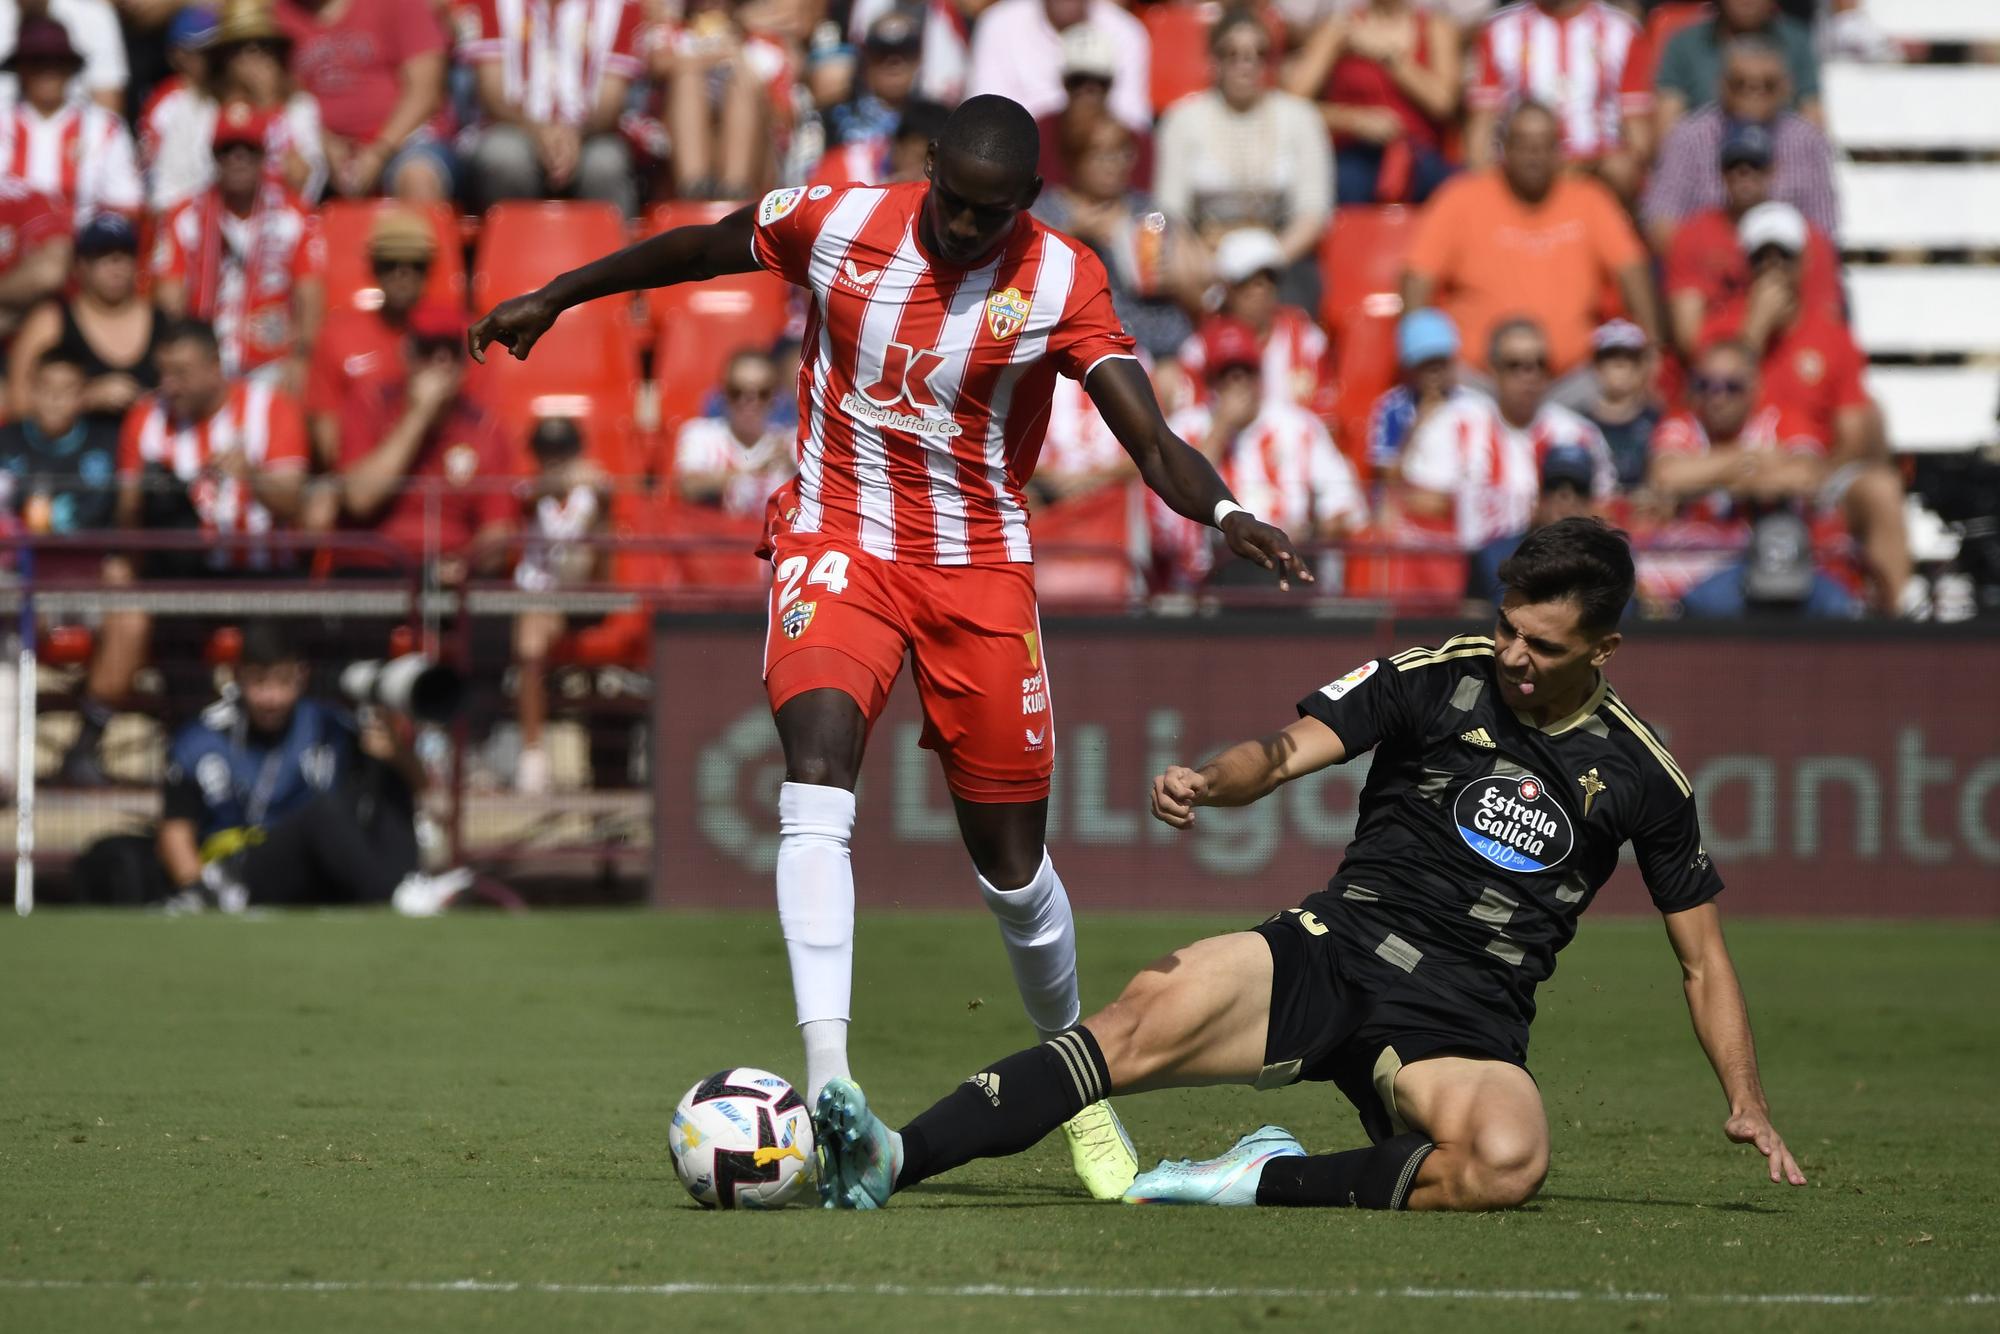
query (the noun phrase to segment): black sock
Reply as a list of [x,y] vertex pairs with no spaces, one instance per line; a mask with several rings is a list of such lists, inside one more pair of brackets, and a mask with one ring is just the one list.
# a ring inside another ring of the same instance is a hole
[[86,694],[78,702],[80,725],[73,747],[83,750],[94,750],[115,713],[111,707],[93,696]]
[[1436,1146],[1426,1136],[1411,1131],[1370,1147],[1333,1154],[1271,1159],[1260,1176],[1255,1200],[1259,1206],[1342,1207],[1395,1210],[1404,1208],[1421,1163]]
[[895,1185],[899,1190],[978,1158],[1006,1156],[1027,1149],[1109,1091],[1108,1070],[1097,1042],[1087,1029],[1079,1026],[1035,1047],[1011,1055],[975,1075],[901,1129],[904,1160]]

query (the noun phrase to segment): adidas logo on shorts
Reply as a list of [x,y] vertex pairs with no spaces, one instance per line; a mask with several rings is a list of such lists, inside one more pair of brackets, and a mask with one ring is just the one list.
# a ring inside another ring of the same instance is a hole
[[1000,1105],[1000,1078],[991,1072],[983,1072],[968,1078],[965,1082],[978,1087],[989,1099],[993,1107],[997,1109]]

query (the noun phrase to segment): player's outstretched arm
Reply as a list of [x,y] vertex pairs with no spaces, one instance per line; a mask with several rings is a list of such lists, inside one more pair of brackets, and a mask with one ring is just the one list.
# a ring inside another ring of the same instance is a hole
[[1163,823],[1184,830],[1193,823],[1197,806],[1237,807],[1253,803],[1289,780],[1323,769],[1345,759],[1345,748],[1336,732],[1314,717],[1302,717],[1281,731],[1232,746],[1197,768],[1173,765],[1153,780],[1151,813]]
[[1278,574],[1280,588],[1289,588],[1292,578],[1306,584],[1315,581],[1310,570],[1296,555],[1292,542],[1281,529],[1261,521],[1240,507],[1208,459],[1179,438],[1166,423],[1149,379],[1136,359],[1112,356],[1090,370],[1084,386],[1103,420],[1135,463],[1145,484],[1181,516],[1219,528],[1234,553]]
[[674,228],[563,274],[536,290],[502,302],[474,323],[468,334],[472,357],[483,364],[485,348],[497,342],[519,359],[525,359],[536,342],[565,310],[596,298],[749,271],[758,267],[752,252],[754,205],[748,205],[711,224]]
[[1746,1003],[1723,937],[1718,908],[1711,902],[1663,916],[1668,936],[1681,964],[1686,998],[1695,1032],[1723,1088],[1730,1107],[1723,1133],[1734,1142],[1753,1144],[1766,1159],[1770,1181],[1800,1186],[1807,1184],[1804,1175],[1772,1123],[1761,1084]]

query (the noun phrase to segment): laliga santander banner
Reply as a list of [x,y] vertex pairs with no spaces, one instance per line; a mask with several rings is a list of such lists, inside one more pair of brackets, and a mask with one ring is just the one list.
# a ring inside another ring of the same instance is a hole
[[[1759,637],[1641,626],[1629,634],[1609,673],[1622,698],[1658,732],[1694,786],[1707,847],[1729,887],[1722,901],[1730,912],[1837,916],[2000,917],[2000,636],[1834,629]],[[1215,910],[1257,920],[1324,884],[1351,834],[1368,757],[1301,779],[1247,809],[1202,809],[1193,829],[1177,835],[1145,813],[1151,777],[1170,762],[1195,763],[1231,743],[1287,725],[1299,697],[1350,674],[1370,657],[1440,640],[1467,628],[1230,619],[1184,621],[1045,621],[1046,679],[1023,673],[1024,745],[1053,718],[1058,752],[1048,844],[1079,909]],[[667,616],[655,625],[656,902],[686,906],[769,906],[777,839],[776,800],[784,766],[760,681],[763,618]],[[979,899],[935,756],[917,747],[922,722],[907,671],[871,740],[860,789],[853,865],[866,906],[973,907]],[[1651,911],[1629,853],[1593,911]]]

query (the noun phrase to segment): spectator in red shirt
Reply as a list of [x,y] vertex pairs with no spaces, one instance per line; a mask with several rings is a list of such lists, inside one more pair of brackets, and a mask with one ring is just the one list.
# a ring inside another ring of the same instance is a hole
[[1733,309],[1720,311],[1706,330],[1712,340],[1739,338],[1760,360],[1761,404],[1775,408],[1805,435],[1824,444],[1829,468],[1821,503],[1839,507],[1864,551],[1877,609],[1903,613],[1922,601],[1921,584],[1914,582],[1903,517],[1904,493],[1900,476],[1888,461],[1878,413],[1863,384],[1866,359],[1844,326],[1827,313],[1807,307],[1801,299],[1802,256],[1806,241],[1806,221],[1792,206],[1773,201],[1747,212],[1738,233],[1754,274],[1746,299]]
[[[1725,136],[1720,157],[1725,191],[1724,207],[1694,213],[1678,225],[1666,255],[1664,286],[1672,335],[1681,356],[1692,360],[1701,344],[1701,329],[1714,312],[1743,302],[1751,282],[1749,259],[1738,240],[1738,227],[1746,213],[1770,200],[1773,152],[1772,134],[1760,124],[1736,124]],[[1804,306],[1838,316],[1842,309],[1839,258],[1826,234],[1808,223],[1802,263],[1800,300]]]
[[1426,199],[1453,169],[1444,156],[1443,130],[1456,113],[1461,93],[1461,34],[1448,16],[1407,0],[1369,0],[1364,4],[1328,14],[1312,32],[1284,80],[1289,90],[1317,101],[1333,140],[1336,160],[1336,197],[1342,205]]
[[[1710,549],[1653,557],[1641,579],[1650,596],[1679,599],[1687,615],[1708,618],[1742,616],[1753,604],[1789,607],[1810,616],[1847,617],[1857,611],[1845,588],[1814,565],[1810,544],[1801,542],[1801,520],[1819,506],[1829,480],[1825,444],[1776,407],[1760,403],[1757,364],[1751,348],[1727,340],[1710,346],[1697,360],[1690,386],[1691,410],[1670,415],[1656,431],[1649,464],[1648,489],[1674,509],[1674,518],[1660,536],[1659,545]],[[1716,549],[1748,545],[1750,556],[1741,560]],[[1753,542],[1753,528],[1764,525],[1763,541]]]
[[222,107],[214,133],[216,184],[171,212],[162,225],[152,261],[156,303],[170,315],[191,315],[215,324],[226,373],[281,377],[294,391],[304,385],[307,355],[324,313],[325,244],[316,212],[266,174],[266,146],[273,114],[239,102]]
[[1279,289],[1286,256],[1276,235],[1262,229],[1244,228],[1226,234],[1217,248],[1212,270],[1224,289],[1220,309],[1181,346],[1178,365],[1192,383],[1202,388],[1196,397],[1204,397],[1209,374],[1205,362],[1207,325],[1222,317],[1241,322],[1251,329],[1263,353],[1259,382],[1266,398],[1312,407],[1320,393],[1328,339],[1306,309],[1283,303]]
[[319,101],[333,188],[346,197],[388,193],[416,203],[450,199],[454,177],[443,117],[447,41],[434,7],[418,0],[277,0],[277,20],[293,41],[293,72],[300,86]]
[[1653,62],[1643,30],[1633,15],[1605,0],[1527,0],[1502,7],[1480,30],[1464,140],[1469,164],[1476,169],[1492,164],[1499,146],[1495,132],[1507,107],[1530,100],[1550,107],[1560,122],[1564,157],[1594,172],[1626,201],[1636,197],[1653,150],[1653,91],[1648,82]]
[[382,213],[372,226],[367,245],[371,268],[380,292],[380,304],[372,308],[348,307],[331,313],[315,342],[303,400],[315,461],[322,470],[337,470],[341,456],[340,423],[342,406],[369,382],[404,375],[402,340],[411,314],[422,298],[438,245],[432,227],[419,216],[398,210]]
[[460,46],[460,55],[473,67],[479,108],[485,121],[471,150],[471,190],[481,208],[498,200],[565,195],[614,203],[629,218],[640,204],[632,153],[618,126],[631,85],[642,69],[638,47],[642,21],[637,0],[608,5],[595,0],[477,0],[477,35]]
[[[345,526],[371,531],[400,546],[412,562],[435,556],[438,579],[455,584],[469,572],[488,574],[502,571],[517,504],[509,484],[516,476],[500,420],[465,390],[467,317],[460,310],[432,304],[412,311],[403,343],[406,374],[364,385],[343,404],[341,418],[340,513]],[[336,561],[342,569],[367,569],[371,561],[349,553]]]

